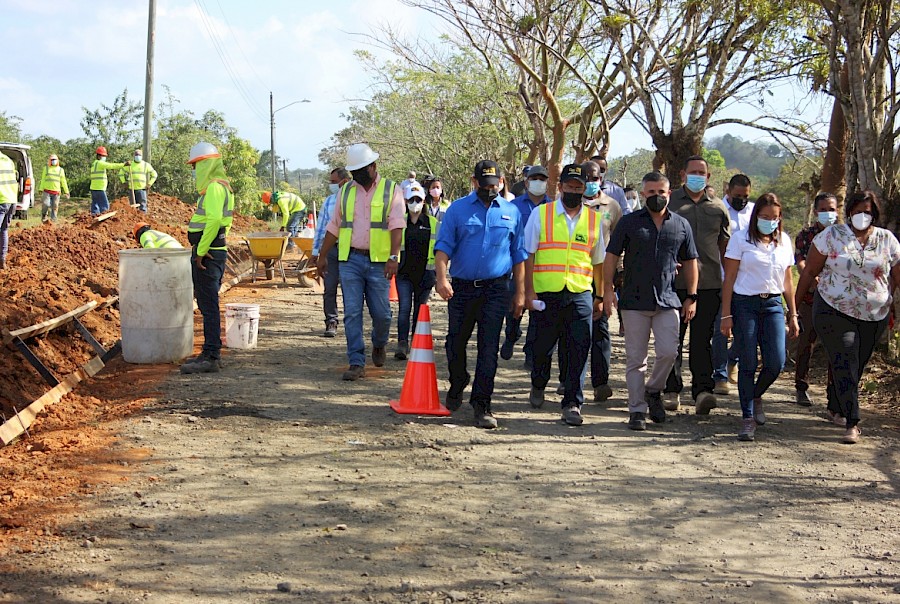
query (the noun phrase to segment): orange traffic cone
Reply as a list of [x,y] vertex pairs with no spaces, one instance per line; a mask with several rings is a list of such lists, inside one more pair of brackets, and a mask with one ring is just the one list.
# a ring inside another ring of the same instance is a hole
[[390,402],[392,409],[399,414],[448,416],[452,413],[440,403],[438,391],[431,330],[430,311],[426,303],[419,308],[418,321],[413,339],[400,400]]
[[389,298],[389,302],[398,302],[399,298],[398,291],[396,285],[396,280],[395,276],[392,276],[390,283]]
[[307,226],[315,231],[316,227],[316,218],[314,214],[315,213],[309,213],[308,217]]

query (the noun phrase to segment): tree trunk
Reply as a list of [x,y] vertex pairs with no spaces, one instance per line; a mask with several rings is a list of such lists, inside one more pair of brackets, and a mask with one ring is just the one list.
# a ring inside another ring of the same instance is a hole
[[831,117],[826,150],[824,158],[821,176],[821,191],[835,194],[838,201],[838,216],[844,215],[842,209],[847,190],[846,182],[846,159],[848,130],[842,104],[840,98],[845,92],[849,86],[847,65],[845,63],[841,69],[840,83],[841,89],[833,93],[835,97]]
[[653,141],[656,148],[653,164],[654,169],[664,173],[670,181],[672,190],[683,185],[681,174],[687,159],[694,155],[700,155],[702,151],[702,135],[693,130],[686,129],[673,130],[672,134],[663,134],[653,137]]

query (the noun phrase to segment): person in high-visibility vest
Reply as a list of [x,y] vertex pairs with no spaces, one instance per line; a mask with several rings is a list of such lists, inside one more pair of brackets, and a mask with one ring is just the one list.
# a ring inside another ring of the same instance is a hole
[[65,172],[60,164],[57,155],[51,154],[46,165],[43,169],[39,188],[43,192],[42,203],[42,221],[50,220],[53,221],[57,220],[59,202],[59,198],[61,193],[65,195],[66,199],[70,198]]
[[262,200],[264,204],[269,205],[274,201],[281,216],[281,226],[280,231],[288,231],[291,237],[295,237],[300,229],[300,225],[305,216],[306,205],[302,198],[294,193],[286,192],[271,192],[265,191],[262,195]]
[[221,365],[221,323],[219,303],[219,291],[224,273],[227,254],[226,239],[232,224],[235,200],[219,151],[211,143],[201,142],[191,148],[188,163],[193,166],[197,191],[200,195],[196,209],[188,224],[188,239],[192,246],[192,277],[196,301],[203,318],[204,341],[201,354],[183,364],[179,370],[185,374],[219,372]]
[[8,228],[13,215],[18,196],[18,174],[15,162],[0,151],[0,269],[5,269],[8,250]]
[[91,204],[90,209],[91,215],[98,215],[109,210],[109,201],[106,191],[108,179],[107,178],[107,170],[114,170],[123,168],[126,164],[106,161],[108,155],[105,146],[99,146],[96,150],[96,156],[91,165],[90,174],[90,178]]
[[380,157],[367,144],[350,145],[347,154],[347,167],[354,179],[342,187],[317,261],[317,269],[320,275],[328,275],[327,256],[332,247],[337,245],[341,285],[344,303],[344,321],[349,367],[343,376],[344,380],[353,381],[365,376],[365,345],[363,335],[363,303],[367,303],[372,319],[372,360],[376,367],[384,366],[392,316],[389,300],[389,282],[397,273],[403,229],[406,223],[402,194],[399,185],[380,176],[377,170],[376,160]]
[[553,202],[542,204],[531,213],[524,231],[525,249],[529,256],[525,263],[526,306],[533,310],[529,317],[536,322],[536,336],[533,347],[530,402],[536,409],[544,404],[544,390],[550,378],[550,366],[553,347],[558,342],[564,392],[562,402],[562,420],[569,425],[582,425],[581,408],[583,404],[582,376],[591,346],[592,319],[602,312],[602,297],[592,292],[603,292],[603,265],[605,250],[601,217],[583,205],[586,179],[582,164],[567,164],[560,174],[560,198]]
[[122,169],[119,174],[119,179],[121,183],[127,183],[130,200],[132,206],[137,205],[140,210],[146,213],[148,210],[147,191],[155,182],[158,176],[156,171],[149,162],[143,161],[141,148],[134,151],[133,160]]
[[183,246],[172,236],[166,233],[152,229],[150,224],[145,223],[137,223],[133,229],[133,238],[145,249],[183,249]]

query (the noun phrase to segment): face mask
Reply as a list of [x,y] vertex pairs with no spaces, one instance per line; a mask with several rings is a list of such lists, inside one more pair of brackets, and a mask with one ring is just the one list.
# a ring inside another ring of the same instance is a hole
[[354,181],[366,188],[374,181],[370,174],[368,166],[351,172]]
[[528,190],[532,195],[537,196],[542,196],[546,194],[547,186],[547,181],[543,181],[538,179],[528,180]]
[[687,189],[694,193],[698,193],[702,191],[707,185],[706,176],[691,174],[686,176],[686,185]]
[[830,226],[836,223],[837,216],[837,212],[833,211],[826,211],[824,212],[818,212],[817,215],[818,222],[823,226],[826,227]]
[[409,201],[411,202],[407,202],[407,207],[411,213],[417,213],[421,211],[425,202],[419,201],[415,202]]
[[51,165],[54,166],[58,165],[58,161],[56,160],[51,160]]
[[440,198],[442,194],[442,189],[439,187],[434,188],[430,189],[430,193],[433,198],[438,199]]
[[636,203],[637,199],[637,197],[633,196],[627,196],[626,199],[627,200],[629,204],[633,205]]
[[582,203],[582,194],[580,193],[563,192],[561,199],[565,207],[572,209],[579,207]]
[[645,200],[645,205],[648,210],[655,213],[659,213],[663,211],[667,205],[668,201],[668,198],[663,196],[657,195],[648,196]]
[[779,219],[769,220],[757,218],[757,227],[760,233],[764,235],[769,235],[773,233],[777,228],[779,224]]
[[729,202],[732,208],[738,211],[740,211],[746,207],[748,202],[748,198],[736,197],[729,197]]
[[600,190],[600,182],[591,181],[586,183],[585,191],[583,196],[590,198],[596,197]]
[[142,158],[143,157],[139,155],[135,155],[133,158],[134,162],[141,162]]
[[858,213],[851,216],[851,223],[853,227],[857,230],[862,231],[868,229],[872,222],[873,218],[871,215],[864,213]]
[[330,183],[329,186],[329,190],[331,194],[336,194],[338,193],[340,189],[340,185],[336,183]]
[[479,187],[476,192],[478,199],[485,203],[490,203],[494,201],[498,196],[498,191],[494,189],[490,189],[484,188]]

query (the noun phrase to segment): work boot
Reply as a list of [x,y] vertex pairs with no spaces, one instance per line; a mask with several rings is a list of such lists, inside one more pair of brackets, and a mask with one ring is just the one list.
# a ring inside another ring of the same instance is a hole
[[475,413],[474,422],[477,427],[484,429],[493,429],[497,428],[498,424],[497,420],[493,416],[489,408],[483,405],[475,405]]
[[577,405],[573,405],[562,409],[562,420],[567,424],[573,426],[579,426],[583,424],[583,417],[578,406]]
[[754,399],[753,413],[754,419],[757,425],[764,425],[766,422],[766,417],[763,406],[762,400],[763,399],[759,398]]
[[465,388],[470,381],[470,377],[467,373],[465,379],[458,387],[451,386],[446,396],[445,407],[452,412],[454,412],[460,408],[462,404],[462,398]]
[[564,395],[565,393],[565,386],[561,383],[559,383],[557,387],[556,392],[558,395]]
[[372,356],[373,364],[377,367],[382,367],[386,360],[386,352],[385,347],[374,347],[372,352]]
[[394,358],[398,360],[404,360],[408,359],[409,347],[407,343],[399,343],[397,348],[394,354]]
[[630,414],[629,421],[628,425],[631,430],[640,431],[646,430],[646,422],[644,413],[640,412],[634,412]]
[[611,388],[608,384],[603,384],[594,388],[594,402],[598,403],[603,402],[607,400],[612,396],[613,392]]
[[649,407],[649,418],[655,423],[664,423],[666,420],[666,413],[662,401],[661,396],[659,392],[646,392],[646,396],[645,399]]
[[728,381],[732,384],[738,384],[738,373],[739,371],[737,363],[729,362],[727,364]]
[[812,401],[807,390],[796,390],[796,404],[800,406],[807,407],[812,406]]
[[355,381],[365,376],[365,370],[364,366],[355,365],[351,365],[348,370],[343,373],[342,379],[346,381]]
[[730,391],[729,381],[716,381],[713,392],[720,395],[729,395]]
[[738,440],[748,442],[755,440],[755,435],[756,423],[754,418],[743,418],[741,429],[738,435]]
[[714,394],[710,392],[701,392],[697,397],[695,403],[695,411],[697,415],[708,415],[713,408],[716,408],[717,404],[717,400]]
[[336,337],[337,327],[338,326],[337,321],[328,321],[326,324],[326,328],[323,334],[323,337],[332,338]]
[[212,358],[201,354],[201,355],[182,364],[179,371],[183,374],[208,373],[215,373],[221,371],[221,362],[217,359]]
[[545,391],[543,388],[539,388],[532,386],[530,391],[529,400],[530,404],[533,408],[537,409],[542,407],[545,401],[544,395]]
[[666,392],[663,394],[664,406],[665,411],[678,411],[680,407],[680,394],[673,392]]
[[505,360],[511,359],[513,355],[515,342],[508,339],[505,339],[501,347],[500,352],[500,357]]

